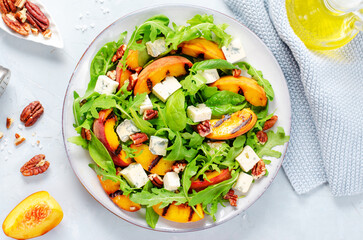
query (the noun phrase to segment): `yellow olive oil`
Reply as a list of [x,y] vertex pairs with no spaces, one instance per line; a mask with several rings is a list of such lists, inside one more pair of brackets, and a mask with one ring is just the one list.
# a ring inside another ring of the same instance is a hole
[[358,20],[356,15],[351,12],[343,12],[330,8],[328,4],[328,0],[286,0],[286,5],[287,15],[291,26],[296,34],[304,43],[308,48],[316,50],[325,50],[338,48],[346,44],[354,38],[359,32],[354,23]]

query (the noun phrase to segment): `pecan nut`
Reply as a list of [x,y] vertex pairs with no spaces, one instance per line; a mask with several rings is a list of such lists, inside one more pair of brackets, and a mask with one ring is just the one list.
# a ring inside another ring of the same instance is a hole
[[172,165],[172,170],[177,173],[179,173],[183,171],[184,171],[185,167],[186,169],[187,163],[186,161],[178,161],[176,162]]
[[6,14],[10,12],[11,12],[15,13],[17,9],[13,1],[11,0],[0,0],[0,11],[1,13]]
[[4,22],[9,28],[18,33],[24,36],[28,36],[29,34],[30,28],[28,29],[26,25],[26,23],[22,23],[15,18],[15,14],[11,13],[7,13],[9,14],[2,14],[2,18]]
[[45,155],[41,154],[35,156],[21,167],[20,172],[25,176],[30,176],[37,175],[43,173],[48,169],[50,164],[49,162],[45,160]]
[[27,18],[30,24],[37,28],[38,30],[42,32],[46,30],[49,26],[49,21],[48,19],[40,9],[38,6],[29,1],[26,1],[25,6],[25,7],[27,10]]
[[136,133],[130,136],[130,137],[134,144],[140,144],[148,140],[148,136],[144,133]]
[[17,146],[24,142],[26,139],[18,134],[17,132],[15,135],[15,141],[14,142],[15,146]]
[[116,70],[111,70],[113,71],[108,71],[106,74],[106,76],[115,81],[116,81],[116,74],[117,76]]
[[239,77],[240,76],[242,71],[239,69],[233,69],[232,74],[233,72],[233,77]]
[[91,141],[92,138],[91,133],[89,129],[82,128],[81,133],[81,137],[86,140]]
[[112,58],[112,62],[116,62],[118,60],[122,58],[125,52],[127,45],[124,44],[120,46],[113,57]]
[[235,193],[234,190],[230,189],[228,193],[223,197],[224,199],[229,200],[231,206],[237,207],[237,203],[238,197],[236,194],[233,193]]
[[261,158],[260,161],[256,163],[256,165],[252,168],[251,172],[252,176],[255,180],[260,178],[266,174],[266,167],[264,162]]
[[35,124],[36,121],[40,118],[44,111],[44,109],[42,105],[41,105],[39,101],[33,101],[35,102],[31,102],[27,107],[25,107],[21,114],[20,119],[25,125],[25,127],[29,127]]
[[163,181],[161,177],[157,174],[151,174],[149,175],[148,176],[148,177],[153,184],[154,185],[159,188],[161,188],[163,185]]
[[273,127],[277,121],[278,120],[278,116],[276,115],[272,116],[271,118],[265,122],[263,129],[264,131],[269,129]]
[[130,75],[129,80],[129,85],[127,87],[127,91],[132,91],[134,88],[137,82],[138,78],[138,73],[133,73],[135,74]]
[[6,128],[9,129],[12,125],[14,121],[12,118],[7,117],[6,122]]
[[259,142],[263,145],[267,142],[268,138],[267,133],[263,131],[258,131],[256,134],[256,136]]
[[158,112],[157,110],[147,109],[149,110],[145,110],[143,114],[143,119],[145,120],[149,120],[154,119],[158,117]]
[[212,130],[211,125],[209,120],[207,120],[197,125],[197,132],[203,137],[205,137],[211,133],[212,133]]
[[23,8],[26,2],[26,0],[15,0],[15,3],[14,3],[16,7],[20,8],[21,10]]

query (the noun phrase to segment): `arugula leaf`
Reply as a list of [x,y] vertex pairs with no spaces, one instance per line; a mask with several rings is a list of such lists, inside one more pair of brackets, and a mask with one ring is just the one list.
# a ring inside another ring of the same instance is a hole
[[174,142],[172,146],[167,149],[172,151],[166,156],[165,160],[184,160],[184,159],[188,161],[192,160],[196,155],[198,151],[195,149],[190,149],[188,150],[183,144],[183,142],[181,136],[179,132],[176,132],[176,137]]
[[188,146],[192,148],[197,148],[201,145],[205,138],[205,137],[200,136],[197,132],[194,132],[191,134],[187,132],[183,133],[181,133],[181,136],[185,139],[186,139],[190,140]]
[[[125,158],[127,159],[129,158],[133,158],[136,156],[135,152],[136,154],[137,150],[127,146],[128,145],[122,144],[122,149],[126,154]],[[139,154],[136,155],[138,155],[142,153],[141,151]]]
[[182,90],[179,89],[179,90],[172,94],[167,101],[166,106],[166,120],[170,129],[174,131],[179,131],[183,130],[186,126],[187,117],[186,116],[185,107],[184,109],[185,101],[185,97]]
[[88,149],[88,144],[87,140],[84,139],[80,136],[74,136],[69,138],[68,137],[67,141],[74,144],[81,146],[86,149]]
[[191,179],[197,172],[199,167],[196,165],[197,159],[195,158],[188,164],[183,172],[182,178],[181,180],[184,193],[186,198],[189,200],[188,192],[191,185]]
[[219,91],[217,87],[213,87],[205,86],[200,90],[200,92],[205,102],[206,101],[210,98],[210,97],[219,92]]
[[272,87],[269,81],[264,78],[262,72],[257,70],[248,63],[244,62],[237,62],[239,63],[234,63],[242,69],[247,70],[247,72],[253,79],[257,80],[257,83],[263,87],[265,91],[266,95],[271,102],[274,98],[274,92]]
[[221,195],[223,196],[230,190],[232,186],[235,182],[237,180],[239,171],[233,171],[231,175],[233,176],[229,179],[218,184],[212,185],[201,191],[197,193],[190,199],[189,204],[193,206],[202,203],[203,205],[207,205],[211,203]]
[[232,37],[224,31],[229,26],[226,24],[220,24],[218,25],[214,24],[214,20],[212,15],[196,15],[191,19],[186,22],[190,25],[188,26],[178,26],[175,24],[173,24],[174,30],[169,32],[166,37],[166,44],[170,50],[174,49],[175,50],[178,48],[179,44],[185,41],[191,40],[196,38],[203,37],[208,40],[211,40],[219,43],[219,47],[223,46],[227,46],[230,42]]
[[86,91],[86,95],[90,94],[94,89],[98,78],[98,76],[106,74],[108,70],[114,66],[116,64],[112,62],[112,58],[116,52],[123,42],[123,41],[127,34],[127,32],[122,32],[119,39],[117,42],[110,42],[105,44],[97,53],[93,59],[91,63],[90,72],[90,77],[91,79],[89,83]]
[[197,73],[198,74],[192,74],[188,75],[185,79],[180,82],[180,83],[189,95],[194,95],[205,85],[207,81],[202,75]]
[[274,147],[278,145],[282,145],[289,141],[290,137],[291,136],[286,136],[283,128],[279,126],[275,134],[273,131],[271,131],[267,132],[268,138],[268,140],[264,145],[260,144],[256,144],[256,149],[255,151],[258,156],[262,158],[264,156],[269,156],[277,158],[281,157],[281,153],[271,149]]
[[135,110],[135,111],[139,111],[140,106],[144,101],[146,97],[147,93],[143,93],[141,94],[137,94],[133,99],[131,98],[127,106],[128,109],[132,109],[131,108]]
[[217,118],[223,116],[221,115],[229,114],[233,113],[242,109],[247,105],[247,103],[242,95],[228,91],[218,91],[218,92],[211,96],[205,103],[208,107],[212,109],[212,115]]
[[130,110],[129,108],[132,118],[132,119],[134,123],[141,131],[141,132],[145,133],[149,135],[153,135],[156,131],[153,127],[151,123],[145,120],[144,120],[138,116],[135,110],[131,108]]
[[121,176],[116,175],[116,172],[109,172],[104,170],[95,164],[89,164],[89,167],[93,169],[96,173],[97,175],[102,176],[102,180],[110,180],[114,182],[120,183],[120,189],[123,193],[125,195],[129,195],[132,191],[132,189],[125,180],[120,177]]
[[147,207],[151,207],[160,203],[162,203],[159,208],[162,208],[174,202],[175,200],[176,204],[181,204],[187,202],[187,200],[183,191],[179,192],[180,193],[176,193],[163,189],[153,188],[152,187],[151,192],[144,191],[137,193],[132,194],[130,197],[131,201],[138,203]]
[[96,164],[106,171],[111,173],[115,173],[116,169],[112,159],[109,153],[103,144],[98,139],[91,130],[91,141],[89,141],[88,147],[89,153],[92,158]]
[[154,210],[152,207],[147,207],[146,210],[146,214],[145,218],[147,223],[151,228],[155,229],[157,223],[159,218],[159,216]]
[[90,108],[90,112],[93,118],[98,118],[99,116],[97,109],[98,108],[104,109],[108,109],[116,107],[116,100],[110,95],[101,95],[100,97],[96,98],[93,102],[91,107]]

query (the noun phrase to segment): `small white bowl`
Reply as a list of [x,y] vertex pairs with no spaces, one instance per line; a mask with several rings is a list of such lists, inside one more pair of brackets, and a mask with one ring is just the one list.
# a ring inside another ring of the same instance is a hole
[[[91,62],[94,56],[97,52],[105,43],[117,40],[120,33],[127,30],[130,36],[136,26],[142,23],[149,18],[157,14],[163,14],[169,17],[171,22],[179,24],[186,24],[186,20],[191,18],[197,14],[212,14],[217,24],[226,23],[230,25],[227,31],[233,36],[240,38],[244,46],[247,56],[246,61],[259,70],[263,71],[264,77],[270,81],[275,91],[275,100],[269,104],[270,112],[276,110],[276,114],[279,118],[277,125],[283,127],[287,135],[290,135],[291,114],[290,103],[290,99],[285,78],[277,62],[271,52],[259,38],[247,28],[232,18],[216,11],[206,8],[188,5],[162,5],[137,11],[122,17],[108,27],[98,35],[85,52],[78,64],[72,76],[65,96],[63,108],[63,135],[66,151],[73,170],[87,191],[101,204],[107,209],[124,220],[144,228],[151,229],[147,224],[145,220],[145,213],[144,209],[134,213],[127,212],[122,210],[115,205],[104,191],[101,186],[94,171],[87,166],[92,161],[87,151],[80,147],[67,142],[67,138],[77,135],[72,125],[74,121],[72,110],[73,95],[73,91],[77,91],[81,95],[83,95],[90,79],[89,72]],[[212,217],[206,216],[203,220],[192,223],[177,223],[166,220],[161,216],[155,230],[169,232],[186,232],[200,230],[212,227],[225,222],[236,216],[253,204],[265,191],[272,182],[281,166],[284,156],[286,152],[287,144],[275,148],[282,153],[281,159],[272,159],[271,164],[267,166],[270,175],[255,182],[245,198],[239,199],[237,208],[229,206],[225,207],[220,206],[217,215],[217,221],[213,222]],[[275,126],[272,130],[277,130]]]

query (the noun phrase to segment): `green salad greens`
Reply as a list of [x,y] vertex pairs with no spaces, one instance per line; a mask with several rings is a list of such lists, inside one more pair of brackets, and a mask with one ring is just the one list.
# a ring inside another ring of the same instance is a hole
[[196,15],[184,25],[178,25],[170,22],[169,18],[163,15],[156,15],[135,28],[126,44],[127,31],[122,33],[117,41],[106,43],[95,55],[90,65],[90,81],[84,95],[74,92],[73,114],[75,119],[74,128],[80,136],[70,137],[68,141],[87,149],[94,162],[89,165],[99,177],[102,186],[113,201],[123,210],[134,212],[144,207],[146,211],[146,222],[155,229],[160,215],[170,221],[183,222],[193,222],[202,219],[208,214],[215,222],[218,208],[228,203],[234,207],[260,179],[268,175],[268,165],[272,160],[261,159],[267,157],[279,158],[282,154],[273,148],[278,145],[284,145],[289,139],[281,126],[274,133],[271,129],[278,117],[268,111],[269,102],[274,100],[274,92],[271,85],[261,72],[248,63],[243,61],[243,51],[233,46],[233,37],[226,32],[227,24],[215,24],[212,15]]

